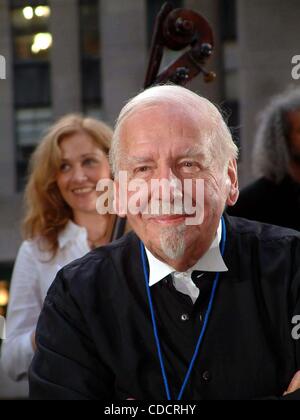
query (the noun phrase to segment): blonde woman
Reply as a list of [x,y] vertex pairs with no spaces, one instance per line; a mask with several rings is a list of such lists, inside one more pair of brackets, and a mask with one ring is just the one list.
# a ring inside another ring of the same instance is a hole
[[95,187],[100,179],[111,178],[108,156],[112,134],[111,129],[103,123],[76,115],[68,115],[51,127],[32,157],[29,181],[26,190],[26,214],[23,227],[25,240],[20,249],[15,265],[11,287],[11,294],[7,322],[7,340],[3,343],[2,354],[2,364],[5,371],[13,380],[18,381],[26,377],[35,349],[35,333],[37,321],[47,292],[59,269],[70,262],[84,255],[94,248],[109,243],[114,223],[114,215],[100,216],[96,210],[96,201],[98,197]]

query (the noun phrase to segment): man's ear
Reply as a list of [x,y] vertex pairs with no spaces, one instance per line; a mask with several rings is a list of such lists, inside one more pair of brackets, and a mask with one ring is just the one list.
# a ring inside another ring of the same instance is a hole
[[127,214],[127,196],[120,188],[120,184],[118,180],[114,180],[114,201],[113,199],[114,206],[114,210],[117,215],[122,218],[126,218]]
[[226,204],[229,206],[234,206],[236,203],[238,199],[239,195],[239,187],[238,178],[237,163],[236,159],[232,159],[229,163],[228,168],[227,178],[228,192]]

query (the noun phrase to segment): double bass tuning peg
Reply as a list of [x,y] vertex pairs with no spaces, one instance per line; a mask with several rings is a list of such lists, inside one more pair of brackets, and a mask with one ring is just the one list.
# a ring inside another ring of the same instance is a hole
[[202,70],[204,76],[204,80],[206,83],[210,83],[214,81],[217,77],[216,73],[212,71],[208,72],[206,70]]
[[208,58],[212,55],[213,51],[213,48],[211,44],[207,43],[203,43],[200,48],[200,53],[202,57]]
[[180,85],[184,84],[188,81],[190,72],[188,68],[186,67],[178,67],[173,75],[171,76],[170,81],[175,84]]
[[[189,81],[190,77],[190,71],[188,67],[178,67],[175,71],[173,75],[170,76],[170,81],[175,84],[180,85],[184,85]],[[203,75],[203,80],[204,78],[205,83],[209,83],[213,82],[216,78],[216,73],[212,71],[208,71],[204,68],[203,67],[198,65],[200,71]]]
[[190,20],[179,17],[175,22],[175,29],[177,33],[181,34],[188,35],[192,34],[195,30],[194,23]]

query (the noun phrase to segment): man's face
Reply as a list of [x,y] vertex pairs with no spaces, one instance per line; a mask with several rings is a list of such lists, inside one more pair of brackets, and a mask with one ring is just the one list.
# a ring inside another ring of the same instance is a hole
[[[151,180],[178,179],[183,183],[187,179],[193,180],[192,196],[196,196],[195,186],[196,180],[204,179],[204,218],[202,224],[194,226],[186,226],[187,214],[177,214],[152,216],[140,214],[136,215],[128,214],[128,219],[131,226],[147,247],[155,256],[181,271],[191,266],[207,251],[215,236],[231,185],[236,181],[236,163],[230,162],[229,177],[218,160],[213,158],[212,150],[213,146],[209,137],[210,121],[207,116],[199,117],[191,106],[184,108],[178,105],[162,104],[145,107],[128,117],[123,124],[120,134],[121,140],[121,156],[119,170],[127,171],[129,180],[142,179],[150,185]],[[133,193],[128,192],[128,200]],[[151,201],[151,191],[148,197]]]
[[296,182],[300,183],[300,109],[299,111],[291,112],[287,115],[288,122],[290,130],[289,133],[289,144],[291,156],[291,161],[289,170],[292,177]]

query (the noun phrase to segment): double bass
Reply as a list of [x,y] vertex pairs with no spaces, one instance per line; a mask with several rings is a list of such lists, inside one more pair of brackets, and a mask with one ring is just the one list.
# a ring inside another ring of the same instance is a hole
[[[214,42],[213,33],[211,27],[205,18],[198,13],[194,11],[182,8],[176,9],[170,2],[166,2],[163,6],[156,19],[153,37],[151,45],[149,62],[144,83],[144,88],[146,89],[152,86],[170,83],[182,86],[186,85],[193,79],[200,74],[202,74],[206,83],[211,82],[216,79],[216,74],[206,70],[205,65],[207,61],[212,55],[214,47]],[[183,54],[166,68],[160,72],[161,65],[165,48],[174,51],[179,51],[184,50]],[[112,241],[119,239],[124,235],[126,224],[126,219],[117,217],[114,227],[112,237]]]

